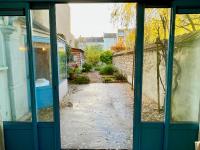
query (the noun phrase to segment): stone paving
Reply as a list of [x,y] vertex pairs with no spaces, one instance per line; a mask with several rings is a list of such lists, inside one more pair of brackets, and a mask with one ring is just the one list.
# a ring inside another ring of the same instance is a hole
[[65,107],[61,109],[61,130],[62,148],[64,149],[68,148],[69,149],[132,149],[132,131],[133,109],[133,92],[131,89],[129,84],[125,83],[113,83],[109,84],[101,83],[93,83],[85,85],[73,85],[73,87],[70,96],[65,99],[73,105],[69,107]]

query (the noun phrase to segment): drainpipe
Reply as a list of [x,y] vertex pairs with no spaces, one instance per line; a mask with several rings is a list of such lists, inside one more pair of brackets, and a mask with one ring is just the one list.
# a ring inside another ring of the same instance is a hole
[[9,44],[10,40],[10,36],[15,30],[13,26],[8,24],[8,25],[6,24],[2,26],[0,26],[1,30],[1,31],[3,34],[4,43],[6,58],[6,63],[8,67],[7,73],[8,81],[8,88],[10,103],[11,120],[15,120],[16,118],[16,111],[14,106],[15,106],[14,98],[14,94],[13,94],[12,90],[14,86],[14,84],[13,77],[14,73],[12,69],[12,62],[11,53],[13,52],[11,52]]

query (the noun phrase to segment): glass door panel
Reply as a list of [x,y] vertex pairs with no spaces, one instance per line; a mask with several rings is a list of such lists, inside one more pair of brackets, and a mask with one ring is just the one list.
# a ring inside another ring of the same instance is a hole
[[32,119],[31,108],[30,87],[30,83],[28,63],[27,47],[26,43],[27,39],[26,32],[26,21],[24,16],[0,16],[0,89],[1,93],[0,100],[0,114],[3,121],[17,121],[30,122]]
[[142,104],[142,121],[149,122],[164,122],[164,101],[166,90],[166,62],[167,58],[168,40],[169,33],[170,15],[170,8],[145,8],[144,33],[144,39],[143,62],[143,69]]
[[52,81],[52,77],[51,56],[50,36],[49,17],[49,11],[48,9],[46,10],[33,10],[31,11],[32,17],[32,37],[33,45],[34,57],[35,77],[36,100],[37,112],[37,120],[40,122],[52,122],[53,120],[53,102]]
[[175,31],[174,53],[173,62],[173,75],[172,84],[171,107],[171,122],[198,122],[199,109],[200,95],[200,83],[199,85],[200,79],[200,41],[200,14],[176,14]]

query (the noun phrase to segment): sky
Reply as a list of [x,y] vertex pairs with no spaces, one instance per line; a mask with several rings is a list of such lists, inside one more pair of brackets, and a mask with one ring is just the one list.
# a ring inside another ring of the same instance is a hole
[[117,29],[113,24],[111,21],[111,14],[113,6],[113,4],[70,4],[71,16],[71,31],[73,35],[77,38],[81,36],[83,37],[98,36],[102,36],[103,34],[104,33],[108,33],[115,32],[118,30]]

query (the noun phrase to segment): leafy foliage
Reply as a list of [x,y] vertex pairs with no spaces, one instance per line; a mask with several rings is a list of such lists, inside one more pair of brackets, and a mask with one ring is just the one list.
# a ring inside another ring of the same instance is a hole
[[101,52],[100,58],[101,62],[105,63],[106,64],[111,64],[112,63],[112,59],[113,55],[112,51],[108,51],[110,50],[106,51],[105,50],[102,54]]
[[[164,92],[165,91],[166,91],[162,80],[166,80],[160,76],[160,65],[164,64],[164,66],[166,65],[167,51],[167,46],[169,34],[170,14],[170,9],[162,8],[146,8],[145,11],[144,38],[144,42],[145,46],[149,46],[151,44],[156,44],[157,48],[157,65],[156,63],[157,71],[157,87],[159,87],[161,83]],[[127,4],[125,3],[121,5],[120,4],[116,4],[111,15],[114,24],[126,28],[131,28],[134,30],[134,25],[135,21],[133,16],[136,16],[135,5],[133,4]],[[198,31],[200,31],[200,15],[198,14],[177,14],[176,16],[175,31],[175,40],[181,35],[192,33]],[[126,43],[134,43],[135,38],[128,38],[127,33],[125,39]],[[160,90],[158,90],[157,92],[158,105],[160,104],[159,100]],[[174,64],[177,69],[179,65],[180,64],[176,63],[176,58],[174,58]],[[178,73],[172,75],[176,78],[180,71],[181,70],[173,71]],[[180,44],[175,46],[176,48],[174,52],[178,52]],[[132,37],[134,37],[135,32],[133,32],[131,36]],[[158,106],[158,110],[160,113],[160,106]],[[187,38],[191,38],[191,36]]]
[[118,70],[112,65],[110,64],[108,65],[103,66],[100,70],[100,74],[105,75],[114,75],[112,74]]
[[103,83],[111,83],[115,82],[115,79],[111,77],[105,77],[101,80],[103,80]]
[[67,56],[65,52],[66,51],[59,51],[58,55],[59,53],[59,72],[62,73],[66,73],[66,62]]
[[85,57],[86,63],[90,64],[94,66],[96,66],[100,61],[100,57],[102,50],[101,46],[97,45],[93,45],[91,46],[87,46],[85,50]]
[[126,81],[127,80],[125,76],[121,73],[117,72],[115,72],[114,75],[116,79],[117,80]]
[[77,76],[73,81],[73,83],[78,84],[86,84],[90,83],[90,80],[88,76],[80,75],[81,76]]
[[68,78],[71,80],[75,79],[78,75],[82,73],[82,70],[78,67],[68,67]]
[[83,72],[87,72],[91,71],[92,67],[92,65],[88,63],[84,63],[82,66],[82,70]]
[[125,42],[124,42],[122,38],[119,38],[116,44],[111,47],[111,50],[115,52],[123,51],[126,50]]

